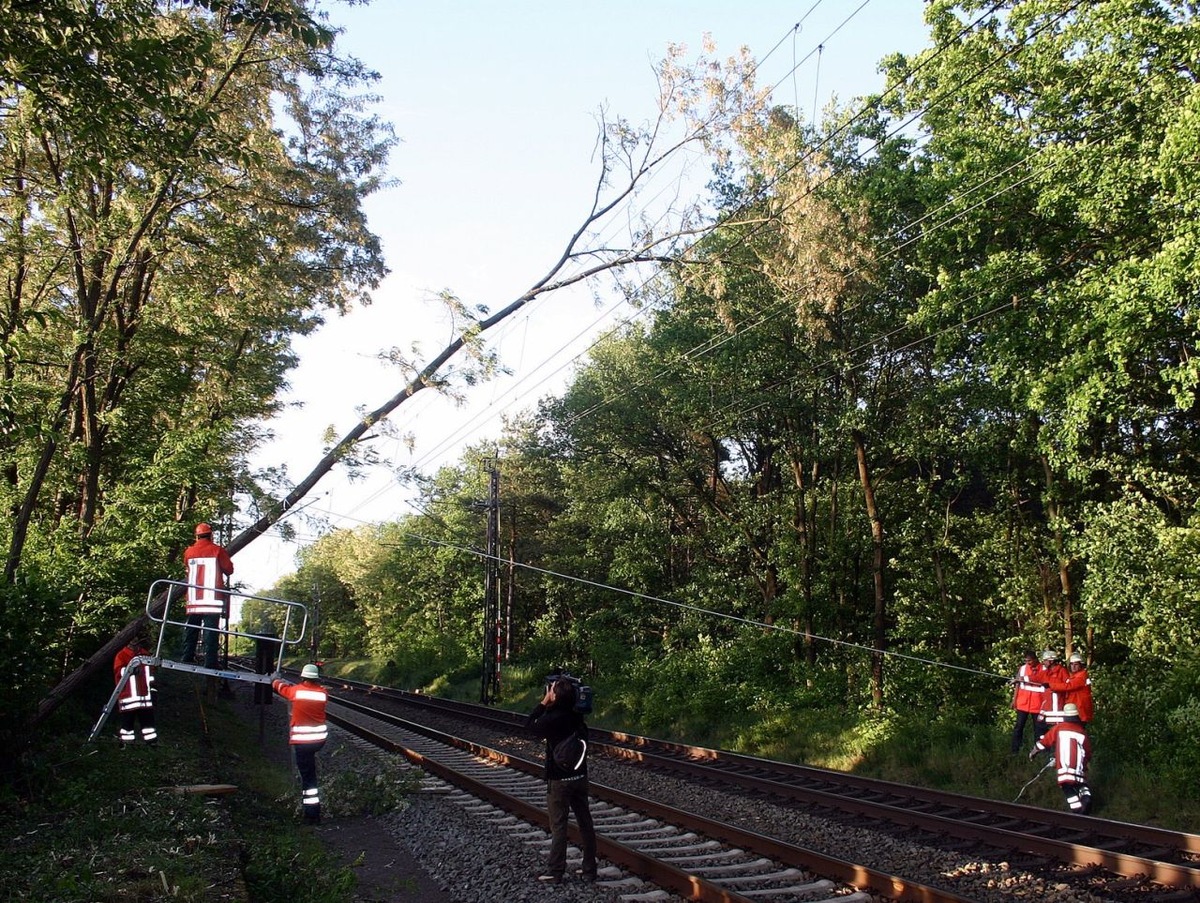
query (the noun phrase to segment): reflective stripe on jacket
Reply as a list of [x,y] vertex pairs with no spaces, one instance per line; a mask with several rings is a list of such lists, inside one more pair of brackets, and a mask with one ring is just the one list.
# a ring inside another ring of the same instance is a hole
[[1039,679],[1042,684],[1052,686],[1043,695],[1041,714],[1045,722],[1052,723],[1061,722],[1064,716],[1062,709],[1066,702],[1065,694],[1062,690],[1056,691],[1052,689],[1053,685],[1062,681],[1067,677],[1067,670],[1061,665],[1053,665],[1049,667],[1042,666]]
[[305,681],[298,685],[282,680],[275,680],[272,684],[273,689],[281,696],[289,700],[291,706],[289,740],[290,744],[303,744],[321,742],[327,740],[326,712],[327,694],[325,689],[315,682]]
[[223,614],[228,594],[220,591],[226,587],[226,577],[232,575],[234,568],[231,558],[224,548],[207,539],[200,539],[187,548],[182,556],[186,566],[188,587],[186,605],[187,615]]
[[1024,663],[1017,672],[1017,684],[1014,691],[1013,708],[1019,711],[1034,713],[1041,711],[1045,690],[1039,679],[1041,668],[1037,663]]
[[[153,699],[151,692],[154,680],[153,668],[144,662],[135,668],[119,697],[119,711],[128,711],[153,707]],[[119,684],[122,676],[132,660],[140,653],[127,645],[115,655],[113,666],[114,682]]]
[[1048,749],[1053,751],[1059,784],[1085,783],[1088,760],[1090,756],[1090,742],[1086,730],[1077,719],[1055,723],[1035,745],[1035,749]]

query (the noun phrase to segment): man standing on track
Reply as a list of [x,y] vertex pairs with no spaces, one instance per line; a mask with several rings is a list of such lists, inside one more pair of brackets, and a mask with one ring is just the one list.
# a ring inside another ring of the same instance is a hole
[[582,876],[584,881],[594,882],[597,876],[596,837],[589,808],[587,766],[587,726],[582,715],[574,709],[577,697],[575,684],[570,680],[560,678],[549,684],[542,700],[527,717],[526,726],[545,740],[545,778],[547,782],[547,807],[552,837],[547,870],[537,880],[555,884],[562,882],[566,871],[567,832],[569,812],[574,812],[582,839]]
[[273,690],[290,702],[289,742],[294,750],[296,764],[301,780],[303,821],[308,824],[320,824],[321,809],[315,756],[325,744],[327,737],[326,713],[327,693],[319,682],[320,674],[317,665],[309,663],[301,671],[301,684],[294,684],[278,678],[272,682]]
[[228,594],[225,590],[228,577],[232,575],[234,568],[231,558],[225,549],[212,541],[212,527],[206,523],[199,523],[195,529],[196,541],[184,551],[183,558],[187,571],[186,624],[181,662],[194,664],[199,630],[203,627],[204,637],[204,667],[214,669],[218,667],[219,622],[222,616],[227,614]]

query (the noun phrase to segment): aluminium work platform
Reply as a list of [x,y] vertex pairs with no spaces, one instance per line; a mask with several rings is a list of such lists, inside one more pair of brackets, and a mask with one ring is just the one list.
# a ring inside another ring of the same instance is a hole
[[[284,648],[302,643],[307,628],[308,612],[304,604],[264,596],[245,594],[229,589],[220,591],[230,599],[251,600],[267,604],[267,613],[281,616],[282,624],[278,634],[259,634],[234,630],[229,627],[227,606],[224,628],[194,628],[202,631],[211,629],[225,637],[240,637],[277,644],[280,652],[275,659],[276,671],[268,674],[213,668],[162,657],[162,651],[167,628],[171,626],[187,629],[186,612],[181,620],[171,618],[171,603],[185,601],[188,590],[197,587],[186,582],[162,579],[152,583],[147,595],[146,612],[151,621],[160,624],[153,654],[134,657],[126,668],[88,738],[88,743],[96,739],[114,709],[132,674],[142,665],[218,678],[270,685],[278,675],[278,663],[282,661]],[[154,613],[156,598],[161,594],[167,596],[160,616]],[[204,641],[201,635],[198,646]]]

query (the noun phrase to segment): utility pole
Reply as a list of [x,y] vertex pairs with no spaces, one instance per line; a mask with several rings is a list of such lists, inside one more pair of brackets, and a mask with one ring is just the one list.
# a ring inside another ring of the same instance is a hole
[[489,476],[489,494],[485,509],[487,514],[486,533],[486,549],[484,583],[484,609],[482,629],[483,639],[483,660],[480,702],[489,706],[499,701],[501,640],[501,611],[499,553],[499,473],[496,460],[488,461],[487,472]]

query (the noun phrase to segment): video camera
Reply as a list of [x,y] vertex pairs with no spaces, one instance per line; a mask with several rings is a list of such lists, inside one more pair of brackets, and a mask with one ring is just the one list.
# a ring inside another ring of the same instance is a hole
[[581,679],[572,675],[567,670],[560,670],[545,676],[545,686],[547,690],[558,680],[567,680],[574,686],[576,695],[575,703],[573,707],[574,711],[581,714],[590,714],[593,709],[593,692],[591,687],[583,684]]

